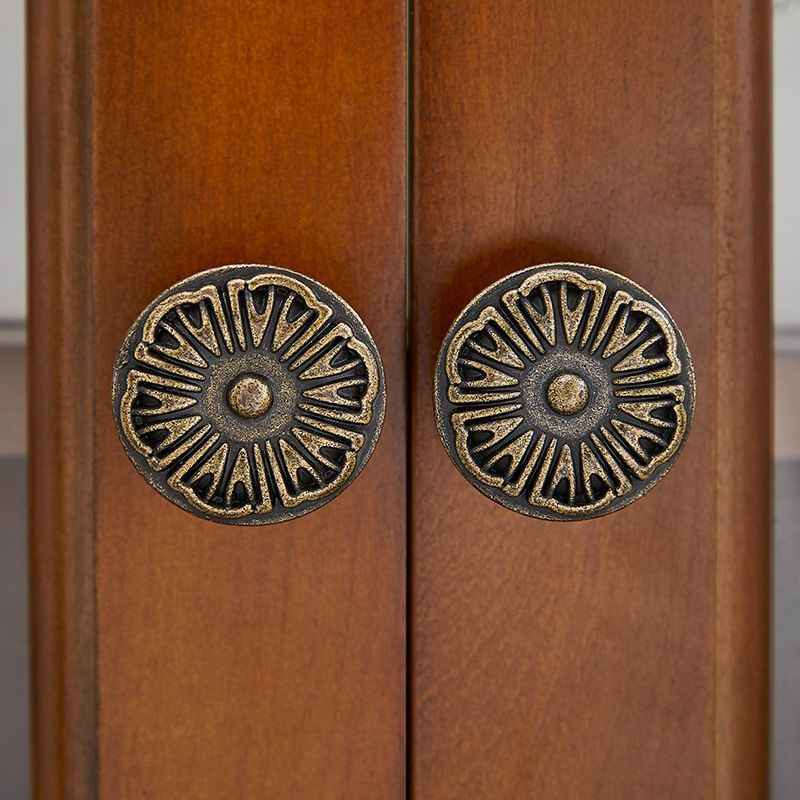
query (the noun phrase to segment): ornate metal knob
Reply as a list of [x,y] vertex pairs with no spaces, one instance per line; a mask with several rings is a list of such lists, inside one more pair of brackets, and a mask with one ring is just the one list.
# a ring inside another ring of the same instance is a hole
[[436,368],[434,394],[437,425],[445,448],[458,469],[477,489],[495,501],[519,513],[550,520],[577,520],[599,516],[622,508],[647,492],[670,469],[689,431],[695,403],[695,381],[690,355],[680,330],[660,303],[639,285],[611,271],[590,265],[563,263],[530,267],[500,280],[479,294],[462,312],[444,338]]
[[385,409],[385,386],[379,353],[364,323],[344,300],[316,281],[288,269],[259,265],[234,265],[207,270],[182,281],[163,292],[142,313],[127,333],[118,355],[113,374],[113,407],[120,437],[133,464],[149,484],[177,505],[202,517],[225,523],[254,525],[278,522],[306,514],[337,496],[355,478],[369,458],[379,436]]

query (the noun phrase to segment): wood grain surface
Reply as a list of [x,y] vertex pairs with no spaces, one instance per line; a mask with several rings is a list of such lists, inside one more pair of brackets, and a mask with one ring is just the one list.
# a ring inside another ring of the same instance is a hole
[[94,504],[94,348],[89,186],[85,173],[90,136],[88,96],[88,28],[84,4],[46,0],[28,3],[27,48],[28,130],[28,401],[30,605],[31,622],[32,782],[36,798],[87,798],[97,796],[97,703]]
[[[216,3],[211,0],[135,4],[37,0],[29,4],[31,554],[33,571],[34,771],[37,798],[396,798],[405,790],[405,548],[407,491],[411,491],[411,794],[420,800],[500,798],[766,798],[770,459],[769,26],[767,3],[749,0],[653,3],[415,0],[414,15],[410,482],[406,485],[405,330],[406,3]],[[169,504],[140,481],[117,440],[110,408],[111,367],[121,338],[140,310],[168,285],[207,266],[247,261],[276,263],[303,271],[339,292],[367,322],[382,355],[388,384],[387,421],[375,454],[353,487],[314,514],[273,528],[236,529],[203,522]],[[634,505],[608,518],[566,525],[519,517],[479,495],[453,469],[434,431],[431,386],[436,351],[451,321],[477,291],[516,268],[551,260],[587,261],[615,269],[645,286],[670,309],[692,350],[699,387],[694,429],[670,476]]]
[[[414,7],[413,148],[412,466],[411,593],[412,792],[415,798],[593,798],[766,798],[770,455],[769,7],[757,0],[647,3],[417,0]],[[435,432],[431,395],[435,355],[451,321],[478,291],[515,269],[555,260],[588,262],[612,268],[642,284],[669,308],[692,350],[697,378],[697,410],[685,449],[666,479],[633,505],[604,519],[575,523],[550,523],[515,515],[480,495],[453,469]]]
[[[404,794],[405,768],[405,71],[405,2],[216,3],[210,2],[77,3],[42,0],[31,4],[32,326],[35,605],[36,779],[39,798],[397,798]],[[117,440],[110,404],[111,368],[124,332],[148,302],[171,283],[207,267],[236,262],[273,263],[297,269],[333,288],[359,312],[377,341],[387,375],[388,407],[382,437],[362,475],[342,496],[309,516],[274,527],[238,529],[201,521],[168,503],[140,480]]]

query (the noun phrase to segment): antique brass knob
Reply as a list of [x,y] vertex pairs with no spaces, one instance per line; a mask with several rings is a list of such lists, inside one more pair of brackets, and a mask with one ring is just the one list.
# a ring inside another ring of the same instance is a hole
[[533,266],[510,275],[487,288],[468,304],[447,333],[438,356],[434,385],[435,416],[442,442],[457,468],[482,493],[513,511],[549,520],[578,520],[599,516],[620,509],[648,491],[671,467],[689,431],[695,403],[695,381],[691,359],[683,336],[663,306],[644,289],[619,274],[595,266],[561,263]]
[[236,265],[215,268],[193,275],[163,292],[144,310],[128,332],[118,354],[113,374],[113,408],[120,438],[131,461],[149,484],[177,505],[204,518],[232,524],[259,525],[291,519],[314,510],[344,490],[365,465],[378,439],[384,414],[385,390],[381,361],[374,342],[363,322],[344,300],[318,282],[288,269],[259,265]]

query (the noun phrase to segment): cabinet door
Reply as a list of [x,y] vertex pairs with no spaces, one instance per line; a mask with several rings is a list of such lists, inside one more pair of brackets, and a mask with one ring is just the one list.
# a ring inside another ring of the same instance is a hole
[[[33,1],[29,4],[32,503],[35,785],[39,798],[401,798],[405,789],[405,719],[405,162],[406,8],[404,2],[221,3],[212,1],[107,3]],[[360,478],[334,501],[302,519],[264,528],[231,528],[200,520],[168,503],[137,476],[117,439],[110,400],[112,366],[126,328],[160,291],[200,269],[231,263],[270,263],[294,268],[336,290],[363,316],[382,356],[388,387],[386,420],[378,447]]]
[[[413,789],[417,798],[754,798],[766,796],[770,427],[769,17],[767,3],[656,0],[649,3],[416,0],[414,22],[412,410],[411,596]],[[642,498],[612,515],[584,522],[554,523],[517,515],[483,497],[454,470],[436,434],[431,396],[436,353],[457,313],[484,287],[529,264],[559,262],[589,262],[616,270],[650,290],[672,312],[693,354],[697,383],[695,422],[683,451],[669,475]]]

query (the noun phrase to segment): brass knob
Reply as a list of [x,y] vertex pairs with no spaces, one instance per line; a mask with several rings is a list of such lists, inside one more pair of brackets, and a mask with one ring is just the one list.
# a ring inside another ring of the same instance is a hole
[[332,499],[349,485],[369,459],[380,433],[385,407],[385,388],[381,361],[373,339],[361,319],[343,299],[318,282],[289,269],[259,265],[237,265],[214,268],[194,275],[164,291],[145,309],[127,333],[116,360],[113,377],[113,407],[120,438],[134,466],[151,486],[177,505],[201,517],[230,524],[261,525],[302,516]]
[[435,416],[442,442],[457,468],[480,492],[513,511],[548,520],[577,520],[600,516],[624,507],[647,492],[670,469],[689,431],[695,403],[695,380],[690,355],[680,330],[660,303],[636,283],[607,269],[583,264],[560,263],[533,266],[510,275],[487,288],[468,304],[447,333],[438,356],[434,385]]

